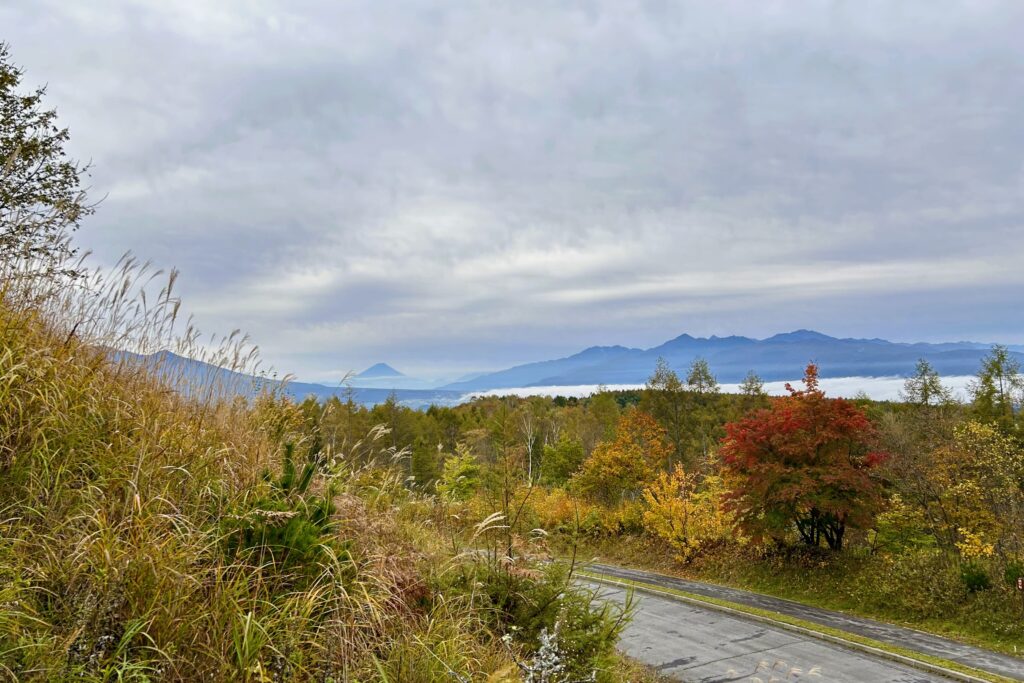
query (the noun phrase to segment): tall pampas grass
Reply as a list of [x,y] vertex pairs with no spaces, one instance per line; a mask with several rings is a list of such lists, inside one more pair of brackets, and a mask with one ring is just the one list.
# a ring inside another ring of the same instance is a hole
[[[204,337],[182,313],[174,271],[164,273],[128,255],[111,268],[92,268],[66,250],[70,278],[25,256],[5,255],[0,263],[0,583],[0,680],[302,681],[515,679],[509,660],[484,627],[472,601],[429,596],[431,530],[411,519],[397,521],[393,510],[410,496],[394,463],[408,454],[385,445],[383,426],[355,443],[332,444],[318,458],[318,475],[307,491],[288,493],[279,520],[303,512],[310,495],[331,497],[333,543],[324,545],[307,580],[296,582],[266,548],[226,553],[225,520],[251,515],[274,491],[266,472],[279,471],[286,447],[303,451],[306,436],[296,406],[285,396],[287,383],[261,368],[257,347],[237,331],[221,337]],[[204,365],[173,360],[168,351]]]

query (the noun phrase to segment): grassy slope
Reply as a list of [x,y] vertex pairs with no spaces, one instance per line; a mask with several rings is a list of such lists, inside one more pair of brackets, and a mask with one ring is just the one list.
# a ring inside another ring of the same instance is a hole
[[224,554],[219,520],[246,509],[268,493],[263,471],[279,466],[279,423],[289,417],[286,404],[268,401],[258,410],[231,403],[207,404],[186,401],[136,369],[111,363],[91,346],[43,321],[33,310],[0,306],[0,464],[4,484],[0,493],[0,675],[19,680],[96,680],[162,678],[173,680],[299,680],[312,677],[345,680],[374,680],[386,673],[404,680],[432,680],[447,668],[514,679],[514,665],[485,628],[472,604],[422,600],[424,588],[440,560],[430,552],[429,535],[417,524],[395,522],[390,507],[401,488],[382,480],[372,482],[375,498],[362,496],[363,482],[352,472],[341,490],[337,533],[351,552],[318,563],[315,575],[303,581],[263,558]]
[[[511,681],[521,678],[514,654],[521,660],[529,653],[500,642],[492,603],[469,582],[469,590],[445,591],[466,561],[437,532],[434,503],[407,491],[402,474],[386,465],[396,454],[371,438],[334,454],[333,462],[305,493],[281,493],[283,445],[303,434],[301,411],[289,402],[268,397],[251,405],[232,400],[188,400],[136,367],[112,362],[96,345],[81,340],[88,333],[51,311],[12,304],[18,298],[0,296],[0,603],[0,680],[404,681],[468,680]],[[304,519],[319,495],[333,504],[326,546],[314,543],[315,561],[288,562],[296,553],[267,545],[229,550],[227,529],[284,526],[297,515]],[[611,656],[603,680],[657,681],[656,674],[624,659]]]

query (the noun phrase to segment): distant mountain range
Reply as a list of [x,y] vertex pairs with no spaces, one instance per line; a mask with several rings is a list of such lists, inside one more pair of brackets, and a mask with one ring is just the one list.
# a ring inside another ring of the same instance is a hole
[[225,369],[208,363],[181,356],[168,351],[145,355],[117,351],[110,354],[116,359],[129,359],[152,367],[160,374],[176,380],[184,380],[181,387],[188,392],[205,392],[212,386],[217,392],[247,396],[253,396],[268,388],[279,388],[283,385],[284,393],[299,401],[311,396],[323,401],[335,395],[344,401],[351,397],[354,402],[365,405],[374,405],[385,402],[392,393],[402,405],[414,408],[423,408],[433,405],[453,405],[458,403],[466,396],[463,391],[436,389],[411,389],[355,386],[352,382],[330,386],[322,384],[293,381],[283,382],[274,378],[258,377]]
[[[798,330],[759,340],[740,336],[696,338],[686,334],[649,349],[630,348],[621,346],[594,346],[568,357],[526,364],[445,385],[441,389],[471,392],[512,387],[635,384],[644,383],[653,371],[658,358],[663,358],[681,374],[698,357],[706,359],[720,383],[739,383],[752,369],[766,381],[789,380],[800,376],[805,365],[812,360],[818,364],[822,377],[885,377],[910,375],[920,357],[928,360],[941,375],[967,375],[976,373],[981,359],[992,345],[973,342],[930,343],[895,343],[880,339],[840,339],[810,330]],[[1012,347],[1015,356],[1024,362],[1024,347]]]
[[[992,345],[973,342],[929,343],[895,343],[880,339],[840,339],[810,330],[799,330],[762,339],[737,336],[698,338],[685,334],[647,350],[620,346],[594,346],[564,358],[536,362],[470,377],[435,388],[426,381],[408,377],[386,363],[378,363],[351,377],[347,383],[333,386],[293,381],[285,384],[285,392],[299,400],[311,395],[321,400],[336,396],[368,405],[384,402],[393,392],[400,403],[412,407],[458,404],[470,394],[502,389],[553,386],[644,384],[653,371],[658,358],[663,358],[682,375],[696,357],[706,359],[720,383],[739,383],[752,369],[765,381],[791,380],[800,377],[807,362],[817,362],[822,378],[855,377],[901,377],[913,373],[917,359],[926,358],[942,376],[974,375]],[[253,377],[166,352],[145,356],[116,352],[114,356],[131,357],[159,367],[161,372],[185,377],[193,384],[218,384],[232,387],[232,392],[250,396],[268,384],[279,384],[278,380]],[[1024,364],[1024,346],[1010,346],[1011,355]]]

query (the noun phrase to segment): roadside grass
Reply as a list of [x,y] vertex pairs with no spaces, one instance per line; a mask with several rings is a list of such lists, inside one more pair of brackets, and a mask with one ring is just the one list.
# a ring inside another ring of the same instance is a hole
[[902,658],[939,667],[991,683],[1016,683],[1015,680],[972,668],[956,662],[920,653],[869,638],[825,626],[786,615],[681,590],[603,574],[592,570],[582,569],[576,571],[579,576],[616,585],[626,586],[634,589],[675,596],[696,603],[701,603],[749,615],[825,636],[833,639],[867,647]]
[[[294,405],[270,394],[252,402],[219,399],[214,387],[183,396],[172,380],[135,361],[111,359],[110,344],[155,333],[153,317],[130,318],[102,295],[59,291],[23,297],[10,279],[0,293],[0,597],[0,680],[148,681],[153,680],[369,680],[378,669],[421,672],[419,680],[436,680],[449,668],[471,677],[507,670],[513,664],[493,633],[482,627],[480,609],[469,600],[421,600],[421,589],[444,558],[419,551],[417,542],[431,533],[422,524],[393,522],[385,510],[372,510],[360,501],[370,484],[389,507],[403,502],[402,479],[387,468],[389,453],[367,446],[385,464],[373,470],[352,465],[351,452],[333,454],[338,463],[319,469],[308,489],[275,494],[285,445],[293,437]],[[352,509],[318,527],[309,522],[324,506],[323,496]],[[247,543],[235,548],[228,541],[243,527],[251,532]],[[291,524],[297,533],[274,537],[275,524]]]
[[635,660],[624,655],[620,655],[620,661],[618,670],[619,680],[631,683],[675,683],[675,680],[660,673],[652,667],[643,664]]

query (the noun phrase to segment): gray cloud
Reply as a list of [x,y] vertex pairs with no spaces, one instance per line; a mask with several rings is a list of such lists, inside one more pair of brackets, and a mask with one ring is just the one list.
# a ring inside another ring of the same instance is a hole
[[160,264],[180,266],[187,304],[205,329],[247,328],[260,343],[269,362],[308,379],[327,379],[382,359],[421,375],[456,373],[571,352],[591,343],[655,344],[681,332],[761,335],[807,326],[835,334],[929,340],[968,337],[1023,342],[1020,293],[1024,287],[1024,44],[1024,8],[1017,2],[502,3],[370,2],[58,2],[15,0],[0,7],[0,25],[30,83],[46,81],[63,121],[72,127],[74,154],[94,160],[93,193],[108,197],[80,237],[105,262],[130,249]]

